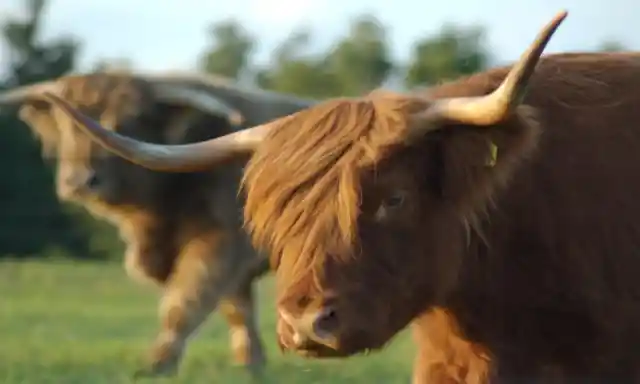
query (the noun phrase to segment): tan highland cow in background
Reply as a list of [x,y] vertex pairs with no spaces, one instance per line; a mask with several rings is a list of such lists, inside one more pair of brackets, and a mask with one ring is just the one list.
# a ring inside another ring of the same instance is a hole
[[217,306],[230,326],[231,348],[234,360],[247,366],[251,372],[258,372],[264,365],[265,357],[257,326],[252,283],[269,269],[267,259],[255,252],[242,228],[242,200],[237,194],[245,160],[235,159],[219,169],[191,173],[171,174],[152,171],[129,162],[103,149],[77,128],[72,118],[40,97],[45,92],[55,92],[84,113],[111,127],[114,131],[131,138],[161,144],[182,144],[230,134],[243,126],[259,124],[310,106],[314,102],[276,93],[242,89],[224,79],[186,74],[160,75],[118,73],[63,76],[57,80],[16,89],[0,94],[0,105],[20,104],[20,118],[38,135],[46,156],[55,156],[57,165],[56,185],[58,198],[80,204],[97,217],[107,219],[118,227],[127,247],[124,262],[127,273],[134,278],[154,283],[163,289],[160,307],[160,329],[151,352],[149,365],[139,371],[139,375],[159,375],[174,372],[185,349],[187,339]]

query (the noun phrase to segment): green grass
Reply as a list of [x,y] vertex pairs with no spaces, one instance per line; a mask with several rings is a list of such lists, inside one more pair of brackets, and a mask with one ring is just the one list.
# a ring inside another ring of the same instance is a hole
[[[132,382],[131,375],[143,359],[157,329],[156,310],[158,293],[128,280],[119,264],[55,262],[0,262],[0,384],[54,383],[59,384],[112,384]],[[262,333],[268,356],[268,366],[263,382],[271,384],[358,383],[387,384],[406,383],[410,381],[414,347],[407,332],[400,336],[383,352],[343,360],[313,361],[280,353],[275,343],[271,278],[266,278],[260,284],[260,319]],[[192,341],[177,376],[170,379],[144,380],[150,383],[220,383],[239,384],[252,382],[244,370],[231,364],[228,349],[227,327],[218,315],[213,315]]]

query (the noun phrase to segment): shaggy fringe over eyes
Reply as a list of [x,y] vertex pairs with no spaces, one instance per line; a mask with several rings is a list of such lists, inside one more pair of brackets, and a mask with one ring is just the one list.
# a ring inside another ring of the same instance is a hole
[[147,109],[151,107],[152,93],[147,83],[125,74],[109,73],[100,73],[84,76],[71,76],[66,79],[64,99],[76,101],[77,105],[93,116],[100,120],[102,124],[108,127],[116,126],[119,121],[135,116],[142,109]]
[[[329,256],[332,262],[342,262],[353,256],[356,238],[356,221],[360,204],[359,173],[361,169],[374,165],[383,158],[391,147],[404,140],[409,114],[425,107],[425,100],[379,91],[359,99],[335,99],[302,111],[273,130],[254,154],[247,166],[243,180],[243,188],[247,195],[244,214],[245,226],[251,234],[255,245],[269,251],[284,281],[290,287],[301,283],[311,272],[315,287],[319,287],[321,266]],[[282,287],[281,292],[287,291],[287,287]]]

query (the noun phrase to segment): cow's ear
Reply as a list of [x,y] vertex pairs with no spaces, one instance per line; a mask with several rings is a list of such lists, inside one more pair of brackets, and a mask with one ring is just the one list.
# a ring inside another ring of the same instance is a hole
[[193,108],[180,106],[166,106],[169,118],[165,122],[163,133],[163,138],[166,144],[183,144],[201,141],[226,134],[231,132],[232,127],[227,116],[219,115],[213,115]]
[[482,127],[463,125],[452,125],[435,132],[435,144],[439,167],[439,194],[442,198],[451,202],[465,216],[474,215],[485,208],[496,192],[508,183],[510,178],[534,151],[538,141],[540,131],[535,111],[531,107],[521,106],[517,112],[503,123],[490,127]]
[[47,156],[54,155],[60,138],[60,133],[55,115],[52,110],[50,103],[40,100],[28,100],[20,108],[18,114],[19,118],[26,124],[37,137],[41,144],[43,156]]

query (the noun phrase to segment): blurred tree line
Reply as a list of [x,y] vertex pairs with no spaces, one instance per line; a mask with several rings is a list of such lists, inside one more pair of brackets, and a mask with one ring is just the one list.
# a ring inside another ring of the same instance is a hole
[[[120,252],[122,248],[115,234],[115,230],[104,222],[95,220],[77,206],[59,203],[55,195],[54,174],[55,166],[54,159],[42,160],[40,145],[27,126],[16,118],[15,110],[1,110],[0,125],[3,131],[0,143],[0,178],[0,257],[40,257],[44,255],[53,257],[104,258]],[[79,44],[75,39],[63,37],[43,42],[38,36],[43,25],[46,4],[45,0],[27,0],[25,4],[26,16],[24,20],[3,20],[1,25],[4,42],[8,48],[8,57],[2,57],[10,64],[5,78],[0,80],[0,89],[33,83],[58,77],[72,71],[75,65]]]
[[[254,55],[258,42],[238,21],[230,19],[217,22],[209,29],[210,44],[198,59],[198,66],[201,71],[218,74],[270,90],[317,98],[360,95],[380,86],[398,89],[409,89],[432,85],[485,69],[493,64],[493,57],[487,46],[485,29],[481,26],[444,25],[437,33],[423,37],[414,42],[407,63],[393,62],[387,29],[374,15],[364,14],[351,20],[347,33],[324,51],[313,51],[313,35],[308,29],[296,30],[272,52],[268,66],[254,64]],[[22,257],[52,255],[86,258],[120,257],[122,246],[111,226],[93,219],[80,208],[58,202],[54,194],[53,165],[41,159],[39,144],[24,124],[16,119],[15,111],[2,111],[0,118],[4,136],[0,143],[0,175],[0,252],[0,256]],[[9,50],[7,76],[0,80],[0,90],[58,77],[73,71],[80,43],[66,36],[43,42],[38,36],[44,22],[45,0],[24,0],[28,18],[22,20],[1,20],[2,36]],[[116,62],[102,61],[96,65],[96,71],[111,67],[126,68],[129,64],[126,58]],[[604,41],[599,49],[610,51],[625,49],[617,41]]]
[[482,70],[490,65],[491,57],[486,44],[484,28],[477,26],[463,27],[447,24],[437,33],[415,41],[408,64],[394,62],[391,56],[387,28],[372,14],[364,14],[352,19],[347,34],[322,52],[312,52],[313,36],[309,30],[303,29],[295,31],[272,52],[267,68],[252,65],[257,40],[237,21],[232,19],[221,21],[210,30],[211,43],[199,62],[201,70],[241,80],[249,76],[256,86],[266,89],[317,98],[360,95],[378,87],[391,85],[395,88],[412,88],[418,86],[426,86]]

